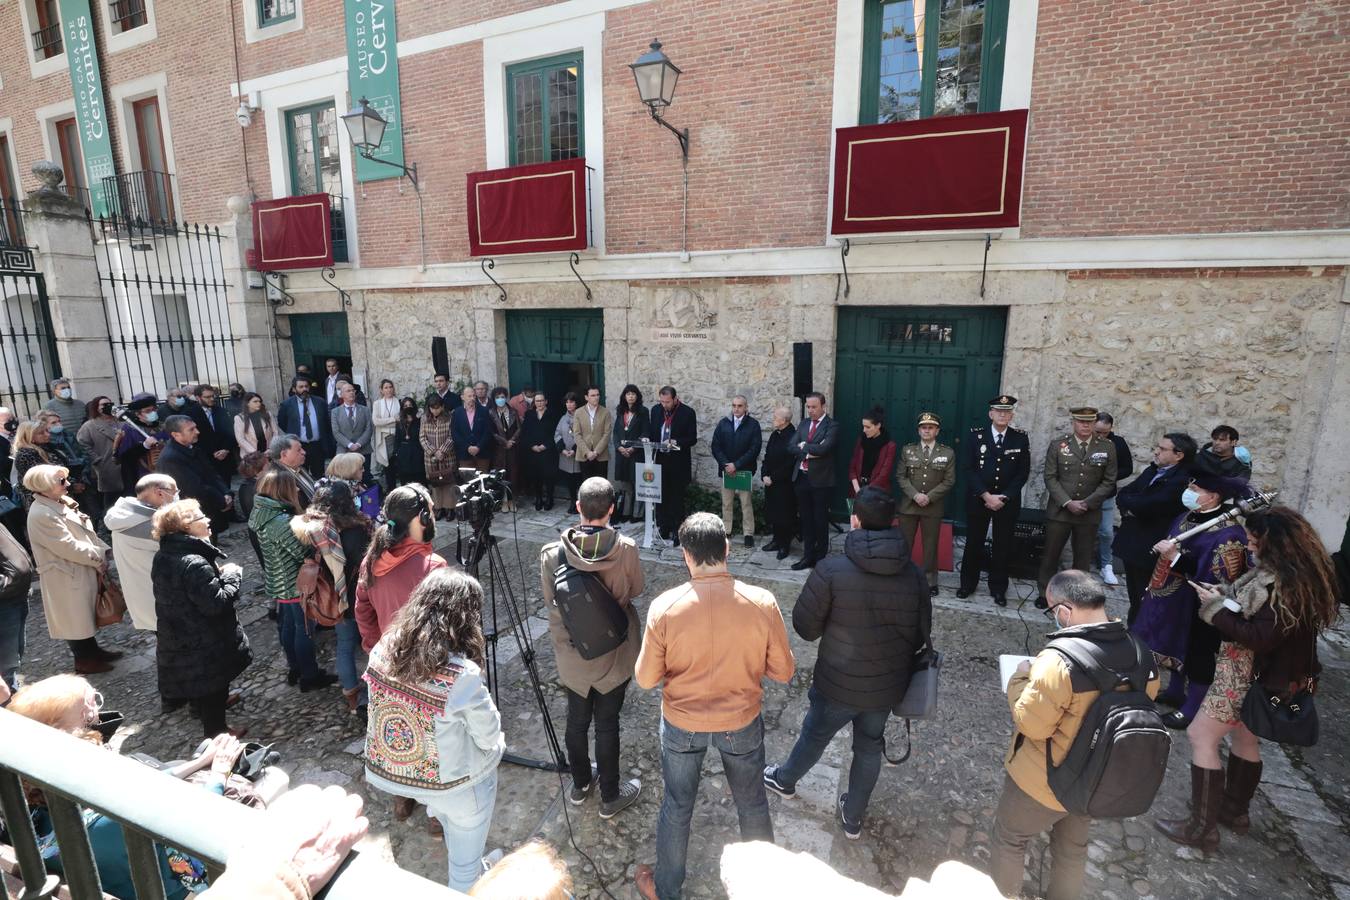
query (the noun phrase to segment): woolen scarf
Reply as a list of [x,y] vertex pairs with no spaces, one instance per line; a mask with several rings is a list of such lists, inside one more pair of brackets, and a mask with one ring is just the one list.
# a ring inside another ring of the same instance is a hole
[[861,476],[870,480],[881,451],[884,446],[890,439],[884,427],[879,430],[876,437],[870,439],[864,434],[860,440],[863,451],[861,466]]

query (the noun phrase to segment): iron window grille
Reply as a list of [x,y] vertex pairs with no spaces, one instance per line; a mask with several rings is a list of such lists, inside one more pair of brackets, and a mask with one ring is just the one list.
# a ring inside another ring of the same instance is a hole
[[146,25],[147,21],[145,0],[110,0],[110,19],[120,32],[125,32]]
[[63,44],[61,26],[59,22],[33,32],[34,49],[40,58],[47,59],[60,55],[63,51]]

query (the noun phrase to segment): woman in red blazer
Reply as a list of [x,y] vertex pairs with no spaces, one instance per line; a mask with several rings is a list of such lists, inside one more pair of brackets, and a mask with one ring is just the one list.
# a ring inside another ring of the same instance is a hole
[[870,485],[890,493],[892,486],[892,475],[895,465],[896,444],[889,436],[884,426],[884,410],[878,406],[871,409],[862,419],[862,433],[855,446],[849,467],[850,489],[850,498],[856,497],[863,487]]

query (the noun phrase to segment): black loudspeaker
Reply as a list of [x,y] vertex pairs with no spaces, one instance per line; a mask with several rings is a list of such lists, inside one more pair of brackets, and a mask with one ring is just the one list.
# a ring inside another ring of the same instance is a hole
[[813,346],[811,342],[794,342],[793,347],[793,397],[802,398],[813,391],[813,365],[812,350]]
[[432,368],[433,374],[439,373],[449,375],[449,361],[446,337],[433,337],[431,342]]

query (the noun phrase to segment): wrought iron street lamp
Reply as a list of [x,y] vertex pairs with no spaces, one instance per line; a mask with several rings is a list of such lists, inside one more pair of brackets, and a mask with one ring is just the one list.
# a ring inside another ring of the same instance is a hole
[[399,169],[409,180],[417,196],[419,216],[419,227],[421,242],[421,270],[426,271],[426,254],[424,213],[416,162],[411,167],[374,156],[375,151],[381,146],[388,123],[377,110],[371,107],[367,98],[363,96],[358,100],[358,105],[341,117],[354,147],[362,158],[384,165]]
[[651,42],[649,51],[641,55],[630,67],[633,72],[640,98],[647,106],[652,118],[675,135],[679,141],[682,154],[683,182],[682,246],[681,259],[687,262],[689,258],[687,247],[688,190],[689,128],[675,128],[664,119],[664,111],[671,105],[681,70],[671,62],[662,50],[660,41],[655,39]]

